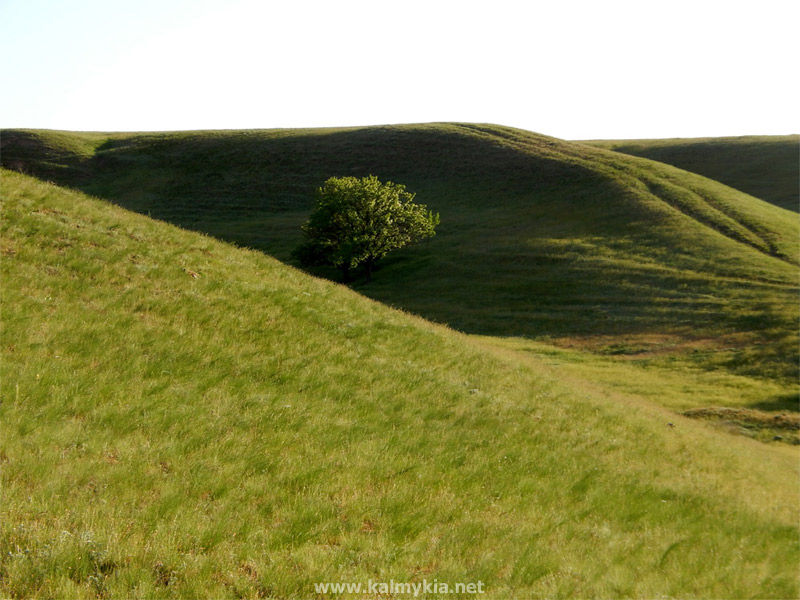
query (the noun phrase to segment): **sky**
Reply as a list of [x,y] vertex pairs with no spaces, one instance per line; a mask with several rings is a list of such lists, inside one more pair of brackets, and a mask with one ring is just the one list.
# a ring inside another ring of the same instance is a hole
[[693,137],[800,133],[797,28],[795,1],[677,0],[511,1],[265,0],[68,0],[0,0],[0,48],[4,76],[0,100],[0,127],[114,131],[312,127],[327,127],[444,121],[481,122],[513,126],[566,139]]

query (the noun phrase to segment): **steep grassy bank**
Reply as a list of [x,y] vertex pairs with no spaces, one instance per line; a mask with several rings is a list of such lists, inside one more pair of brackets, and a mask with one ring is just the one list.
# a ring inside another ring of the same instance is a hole
[[331,175],[374,175],[403,183],[443,219],[437,236],[429,242],[393,255],[369,285],[355,285],[363,294],[468,332],[548,339],[571,346],[581,339],[591,349],[610,337],[630,338],[634,347],[650,346],[654,338],[670,337],[677,353],[698,343],[714,342],[708,353],[690,355],[708,367],[724,367],[743,373],[794,381],[797,367],[798,222],[795,215],[707,179],[662,164],[508,128],[487,125],[433,124],[329,130],[298,130],[132,134],[78,134],[11,130],[2,134],[4,163],[77,187],[137,211],[267,252],[284,261],[299,240],[299,226],[307,215],[315,187]]
[[365,299],[340,286],[311,278],[259,253],[238,249],[5,170],[2,174],[2,361],[0,365],[0,591],[13,598],[79,597],[308,597],[316,581],[483,581],[488,597],[660,597],[796,597],[798,593],[797,455],[794,449],[722,434],[647,404],[610,398],[561,383],[532,357],[493,347]]
[[780,207],[796,212],[800,209],[800,135],[784,136],[751,136],[708,138],[639,140],[597,140],[582,142],[590,145],[663,162],[711,178]]

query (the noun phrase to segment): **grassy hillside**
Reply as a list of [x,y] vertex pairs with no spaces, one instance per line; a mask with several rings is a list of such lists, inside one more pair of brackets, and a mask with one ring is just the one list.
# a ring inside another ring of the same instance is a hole
[[583,142],[591,145],[663,162],[713,179],[788,210],[797,212],[800,208],[800,135],[785,136],[751,136],[707,138],[640,140],[596,140]]
[[[430,241],[392,256],[370,284],[355,284],[361,293],[471,333],[523,336],[598,349],[664,350],[689,356],[707,366],[724,366],[744,373],[795,380],[797,364],[798,221],[795,215],[699,176],[663,164],[508,128],[484,125],[432,124],[345,129],[127,134],[76,134],[42,131],[5,131],[2,136],[2,163],[84,190],[145,214],[267,252],[285,262],[300,239],[299,226],[307,216],[315,188],[330,175],[374,175],[406,184],[419,200],[442,215],[439,234]],[[693,352],[700,343],[706,352]]]
[[260,253],[236,248],[19,174],[2,171],[2,361],[0,365],[0,594],[14,598],[79,597],[312,597],[316,581],[483,582],[487,597],[796,597],[798,593],[797,449],[724,434],[649,404],[574,384],[532,353],[488,344],[372,302],[341,286],[310,277]]

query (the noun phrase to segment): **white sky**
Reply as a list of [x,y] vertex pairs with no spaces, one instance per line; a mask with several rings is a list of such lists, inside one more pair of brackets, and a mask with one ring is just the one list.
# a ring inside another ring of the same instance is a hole
[[798,16],[797,1],[612,0],[482,1],[283,0],[279,1],[101,0],[0,0],[0,48],[3,72],[0,100],[0,126],[113,131],[340,126],[438,121],[489,122],[514,126],[567,139],[708,136],[799,132]]

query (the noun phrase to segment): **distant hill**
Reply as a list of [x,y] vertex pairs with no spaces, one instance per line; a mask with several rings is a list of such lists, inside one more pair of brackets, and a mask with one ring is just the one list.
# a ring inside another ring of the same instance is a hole
[[798,224],[796,215],[706,178],[661,163],[500,126],[467,124],[427,124],[339,129],[113,134],[7,130],[0,134],[2,162],[6,166],[82,190],[144,214],[266,252],[286,262],[300,238],[299,227],[310,211],[314,189],[331,175],[372,175],[406,184],[420,202],[441,213],[442,223],[436,238],[391,256],[369,284],[354,284],[364,294],[467,332],[530,337],[601,349],[623,337],[633,353],[666,345],[702,363],[769,377],[795,378],[797,361]]
[[[0,354],[0,596],[14,598],[294,598],[342,596],[314,589],[326,582],[481,583],[486,597],[654,597],[795,598],[798,594],[797,448],[733,436],[645,402],[598,389],[590,372],[583,381],[543,360],[433,325],[256,253],[140,216],[74,191],[2,169],[0,176],[0,252],[2,340]],[[169,158],[169,143],[153,156],[122,153],[109,161],[119,175],[136,163],[156,177],[159,165],[174,177],[140,182],[163,190],[181,179],[183,153]],[[709,229],[707,247],[742,248],[741,259],[766,269],[750,291],[771,288],[782,260]],[[228,165],[255,160],[235,150]],[[482,216],[497,210],[495,197],[488,195]],[[513,240],[519,233],[509,222],[502,231]],[[561,267],[581,258],[551,257]],[[695,272],[696,279],[710,286],[710,276]],[[432,182],[442,165],[431,164]],[[210,150],[210,162],[225,155]],[[591,210],[590,193],[580,199]]]
[[713,179],[788,210],[800,212],[800,135],[784,136],[752,136],[684,139],[628,140],[596,140],[584,142],[591,145],[663,162]]

